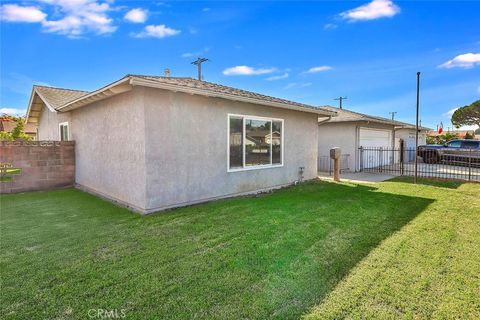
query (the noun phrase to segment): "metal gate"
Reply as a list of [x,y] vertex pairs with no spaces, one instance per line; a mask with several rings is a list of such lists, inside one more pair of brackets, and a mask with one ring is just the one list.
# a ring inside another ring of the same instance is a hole
[[[436,150],[426,150],[419,152],[414,148],[405,148],[405,144],[401,141],[400,148],[377,148],[359,147],[359,165],[360,171],[365,172],[385,173],[400,176],[414,176],[416,169],[418,177],[422,177],[480,182],[480,152],[474,149],[460,149],[454,153],[450,154],[441,154],[440,156]],[[414,158],[418,157],[416,168]]]

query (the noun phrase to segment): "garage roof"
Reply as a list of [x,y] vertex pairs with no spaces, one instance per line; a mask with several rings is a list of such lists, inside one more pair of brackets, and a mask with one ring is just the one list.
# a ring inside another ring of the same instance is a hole
[[[331,123],[352,122],[356,122],[363,121],[383,124],[392,125],[399,128],[406,128],[415,129],[415,125],[382,117],[374,116],[343,109],[341,109],[331,106],[324,106],[320,108],[333,112],[336,112],[336,116],[332,118],[325,122]],[[425,127],[418,128],[423,131],[427,131],[432,130]],[[322,122],[322,118],[320,118],[320,122]]]

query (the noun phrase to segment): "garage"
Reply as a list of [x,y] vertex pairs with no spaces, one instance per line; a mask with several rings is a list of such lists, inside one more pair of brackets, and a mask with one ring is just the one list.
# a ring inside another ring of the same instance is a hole
[[379,129],[365,128],[360,128],[359,137],[359,146],[363,147],[374,148],[391,148],[392,144],[392,130]]
[[[359,146],[366,149],[362,151],[363,163],[363,168],[368,168],[386,165],[391,164],[393,160],[392,143],[392,130],[379,129],[367,128],[359,128]],[[377,151],[381,148],[386,150],[384,151]]]
[[[353,111],[327,106],[321,108],[336,113],[336,115],[332,117],[319,118],[318,133],[318,167],[320,171],[329,171],[331,167],[332,161],[329,154],[331,148],[336,147],[341,148],[342,156],[342,160],[340,164],[343,171],[360,171],[365,168],[364,164],[370,168],[377,166],[388,165],[399,161],[399,152],[393,151],[394,147],[393,142],[394,138],[396,148],[399,148],[399,139],[404,139],[407,147],[412,146],[412,135],[415,142],[415,125],[410,124],[376,116],[373,116]],[[425,144],[425,133],[430,129],[423,127],[419,127],[419,144]],[[378,152],[374,148],[381,148],[385,151]],[[415,152],[408,156],[414,158]],[[363,152],[359,149],[363,146]],[[366,161],[368,156],[370,161]]]

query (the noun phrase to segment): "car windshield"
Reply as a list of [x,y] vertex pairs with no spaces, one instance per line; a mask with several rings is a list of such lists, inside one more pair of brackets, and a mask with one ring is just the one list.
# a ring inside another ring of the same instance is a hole
[[457,141],[452,141],[447,143],[446,146],[452,148],[460,148],[462,143],[461,141],[455,140]]

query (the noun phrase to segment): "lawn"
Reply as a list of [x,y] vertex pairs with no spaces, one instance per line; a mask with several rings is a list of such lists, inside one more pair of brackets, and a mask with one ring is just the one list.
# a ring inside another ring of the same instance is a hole
[[434,183],[413,185],[405,179],[372,185],[338,184],[316,181],[258,196],[223,200],[143,217],[75,189],[1,196],[0,236],[1,310],[2,318],[25,318],[87,319],[91,309],[121,310],[127,319],[215,319],[320,318],[398,317],[415,318],[447,317],[480,318],[480,258],[479,253],[480,241],[478,184]]

